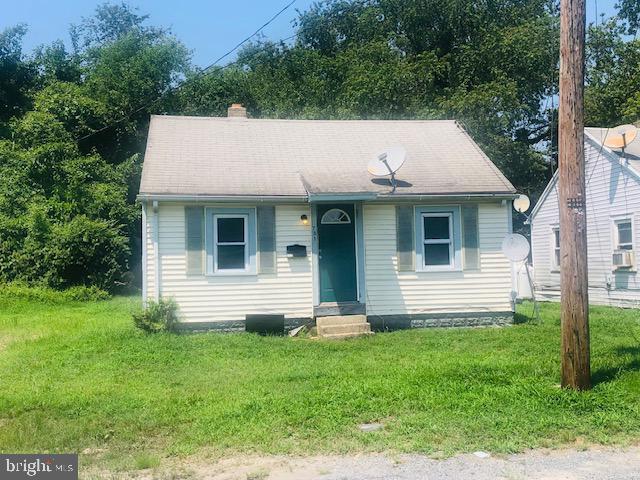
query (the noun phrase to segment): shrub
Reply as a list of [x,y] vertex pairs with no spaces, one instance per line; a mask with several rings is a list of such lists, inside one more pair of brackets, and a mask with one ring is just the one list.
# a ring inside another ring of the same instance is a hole
[[109,299],[110,295],[105,291],[93,286],[90,287],[80,286],[73,287],[65,290],[57,290],[44,286],[30,286],[26,284],[18,282],[11,282],[13,283],[0,284],[0,296],[4,297],[19,298],[47,303],[63,303],[69,301],[97,301]]
[[175,332],[177,328],[178,319],[177,314],[177,304],[171,299],[161,299],[157,302],[151,301],[145,309],[141,312],[133,315],[134,326],[148,333],[154,333],[166,331]]
[[47,283],[56,288],[78,285],[94,285],[105,290],[113,290],[116,286],[124,283],[124,276],[128,268],[129,245],[127,237],[121,234],[118,228],[102,220],[93,220],[81,215],[62,225],[56,225],[53,229],[50,241],[46,246],[47,274]]
[[111,294],[95,286],[75,286],[67,289],[62,292],[64,296],[67,300],[78,301],[97,301],[109,299]]

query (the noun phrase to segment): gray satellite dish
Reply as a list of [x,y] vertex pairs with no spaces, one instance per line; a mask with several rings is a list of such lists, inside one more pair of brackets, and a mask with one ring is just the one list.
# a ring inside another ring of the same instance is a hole
[[528,257],[530,250],[529,243],[525,237],[519,234],[508,234],[504,239],[502,243],[502,252],[510,261],[515,262],[523,261]]
[[375,157],[369,161],[367,169],[371,175],[379,177],[390,175],[390,182],[393,187],[394,192],[396,187],[395,173],[401,168],[405,161],[407,156],[406,151],[402,146],[395,146],[386,149]]
[[529,199],[526,195],[522,194],[517,197],[517,198],[513,200],[513,206],[516,211],[520,213],[525,213],[523,212],[529,211],[528,210],[530,206],[530,201]]
[[[515,234],[511,233],[506,235],[502,243],[502,252],[512,263],[524,262],[524,268],[525,268],[534,307],[533,318],[539,319],[539,308],[535,293],[535,286],[533,282],[529,268],[528,262],[525,261],[528,257],[530,250],[530,246],[528,240],[523,236],[519,234]],[[518,294],[518,290],[517,289],[512,292],[513,306],[515,309],[515,304]]]

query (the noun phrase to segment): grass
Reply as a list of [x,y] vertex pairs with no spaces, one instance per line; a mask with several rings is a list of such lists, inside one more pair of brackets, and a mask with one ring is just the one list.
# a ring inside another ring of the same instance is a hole
[[[560,336],[558,305],[542,305],[543,324],[523,323],[506,328],[410,330],[335,343],[283,337],[262,337],[250,334],[145,334],[132,327],[131,314],[138,306],[138,298],[117,297],[107,301],[46,303],[0,295],[0,452],[104,452],[81,456],[81,463],[101,462],[125,469],[155,467],[163,457],[199,454],[218,456],[239,453],[340,453],[366,451],[422,452],[439,456],[478,450],[509,452],[535,447],[580,443],[629,444],[640,439],[640,312],[607,308],[591,309],[593,390],[582,394],[558,389]],[[382,422],[384,429],[369,433],[359,431],[359,423]]]

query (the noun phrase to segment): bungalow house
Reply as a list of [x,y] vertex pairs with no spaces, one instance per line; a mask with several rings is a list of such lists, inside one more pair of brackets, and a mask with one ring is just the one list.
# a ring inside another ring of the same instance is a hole
[[[501,241],[511,230],[511,203],[516,190],[456,121],[344,121],[247,119],[244,107],[233,104],[227,117],[152,116],[150,126],[139,195],[143,221],[143,298],[173,297],[178,304],[182,326],[203,329],[243,330],[246,321],[260,315],[282,318],[287,329],[322,316],[342,315],[335,323],[350,321],[344,315],[360,315],[376,328],[442,325],[474,325],[511,322],[512,318],[512,267],[501,251]],[[387,178],[373,177],[366,171],[368,162],[386,148],[401,145],[407,152],[406,162],[398,172],[395,192]]]
[[[636,140],[629,145],[624,153],[607,148],[603,143],[610,131],[605,128],[585,128],[585,144],[586,199],[589,294],[589,303],[627,307],[640,307],[640,276],[637,271],[638,261],[635,253],[640,243],[638,224],[640,220],[640,141]],[[532,212],[530,218],[535,291],[540,300],[560,300],[560,256],[558,196],[557,188],[558,176],[556,172]]]

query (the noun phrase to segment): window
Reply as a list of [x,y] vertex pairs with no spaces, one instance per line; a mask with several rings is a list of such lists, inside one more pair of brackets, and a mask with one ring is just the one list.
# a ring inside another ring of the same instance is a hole
[[324,213],[321,219],[321,224],[342,224],[346,223],[347,224],[352,222],[348,214],[344,211],[340,209],[330,209]]
[[559,227],[552,228],[552,270],[556,271],[560,269],[561,258],[560,255],[560,232]]
[[633,250],[633,230],[632,221],[628,219],[615,220],[615,227],[614,231],[615,235],[615,250]]
[[256,218],[254,209],[208,208],[206,218],[207,273],[211,275],[225,275],[252,274],[256,274]]
[[214,215],[214,235],[215,247],[214,251],[215,271],[232,270],[245,270],[248,264],[247,233],[247,215],[236,216],[229,214],[227,215]]
[[460,207],[456,206],[449,207],[416,207],[416,266],[418,271],[443,271],[460,270],[462,266],[461,230]]
[[423,214],[423,258],[425,267],[434,266],[446,266],[453,267],[453,243],[452,220],[452,214],[442,214],[434,213],[432,214]]

